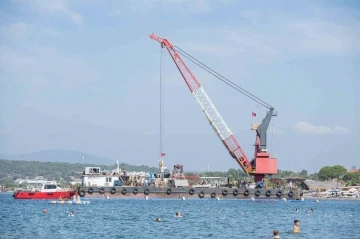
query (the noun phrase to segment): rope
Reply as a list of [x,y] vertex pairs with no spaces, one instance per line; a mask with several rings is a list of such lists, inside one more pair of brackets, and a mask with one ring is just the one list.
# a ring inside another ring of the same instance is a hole
[[166,66],[165,68],[166,59],[165,48],[163,48],[163,80],[163,84],[162,101],[162,134],[163,140],[162,145],[163,149],[162,149],[164,153],[164,144],[165,126],[165,74]]
[[159,155],[160,157],[163,152],[163,61],[164,49],[165,48],[161,47],[160,58],[160,103],[160,123],[159,127],[160,133],[159,151]]

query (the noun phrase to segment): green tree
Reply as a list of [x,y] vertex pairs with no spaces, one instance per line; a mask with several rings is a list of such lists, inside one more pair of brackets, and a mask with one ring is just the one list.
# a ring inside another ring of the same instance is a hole
[[346,174],[345,172],[343,179],[346,181],[350,181],[356,183],[358,182],[360,178],[360,174],[356,172],[347,172]]
[[308,174],[307,170],[303,169],[299,174],[301,176],[306,177]]
[[318,174],[320,180],[325,180],[338,179],[342,177],[346,174],[347,170],[346,168],[340,165],[336,165],[334,166],[326,166],[320,169],[319,173]]

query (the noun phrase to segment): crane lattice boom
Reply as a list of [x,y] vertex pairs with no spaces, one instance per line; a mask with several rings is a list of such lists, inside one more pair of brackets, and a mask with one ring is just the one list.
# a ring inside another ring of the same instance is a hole
[[218,136],[220,138],[231,155],[236,160],[243,170],[247,173],[251,173],[252,168],[250,163],[238,142],[212,102],[207,94],[204,89],[186,65],[171,43],[166,39],[158,37],[151,33],[150,38],[159,42],[166,47],[168,51],[171,56],[184,79],[191,92],[194,96],[201,107],[207,119],[208,120]]

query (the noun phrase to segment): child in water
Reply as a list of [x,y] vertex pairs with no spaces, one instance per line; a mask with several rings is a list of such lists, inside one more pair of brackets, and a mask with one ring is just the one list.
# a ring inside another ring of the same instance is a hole
[[293,231],[293,233],[301,233],[300,226],[299,228],[300,221],[298,220],[294,220]]

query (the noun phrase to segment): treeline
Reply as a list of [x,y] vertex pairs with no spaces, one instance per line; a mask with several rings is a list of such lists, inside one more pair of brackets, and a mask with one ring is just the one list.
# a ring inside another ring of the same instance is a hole
[[[0,159],[0,184],[11,183],[15,180],[19,178],[33,177],[38,176],[42,176],[49,180],[53,180],[60,181],[61,179],[69,182],[76,178],[80,178],[83,172],[85,167],[95,166],[97,167],[101,167],[101,170],[107,170],[112,171],[116,166],[114,165],[112,166],[88,164],[55,162],[22,161],[12,160],[8,160]],[[135,171],[156,172],[158,169],[154,167],[144,166],[146,165],[137,166],[121,163],[120,165],[121,169],[131,171]]]
[[[230,169],[226,172],[216,171],[211,172],[191,173],[185,173],[188,175],[198,175],[202,177],[229,177],[231,181],[232,180],[242,179],[251,179],[251,176],[246,174],[243,170],[239,169]],[[307,170],[303,170],[300,172],[298,172],[286,170],[278,170],[276,175],[273,175],[269,177],[272,178],[277,178],[281,179],[290,178],[303,178],[307,179],[318,180],[318,173],[308,174]]]
[[[309,174],[305,169],[299,172],[292,171],[288,170],[278,170],[276,175],[271,175],[269,178],[285,179],[290,178],[298,178],[314,180],[319,181],[329,181],[336,180],[340,182],[345,185],[350,186],[360,185],[360,172],[350,172],[344,167],[340,165],[335,165],[333,166],[326,166],[320,169],[320,171],[315,173]],[[236,180],[238,179],[242,180],[246,179],[247,180],[252,179],[252,177],[246,174],[240,169],[236,170],[237,169],[230,169],[226,172],[203,172],[197,175],[204,177],[228,177],[232,180]],[[189,175],[196,175],[191,173],[186,174]]]
[[[58,181],[63,180],[69,182],[74,180],[72,179],[80,178],[85,167],[95,166],[99,167],[103,170],[113,170],[115,166],[87,164],[74,163],[52,162],[24,161],[8,160],[0,159],[0,184],[12,184],[16,179],[29,177],[42,176],[50,180],[54,180]],[[324,181],[329,180],[339,180],[343,181],[348,185],[355,185],[360,183],[360,174],[355,172],[348,172],[347,169],[339,165],[333,166],[325,166],[317,173],[310,174],[305,170],[297,172],[286,170],[278,170],[277,175],[273,175],[270,177],[279,179],[292,178],[301,178]],[[230,169],[226,172],[218,171],[195,173],[188,172],[186,175],[196,175],[204,177],[228,177],[232,180],[242,179],[251,179],[251,176],[247,175],[240,169]],[[137,166],[121,163],[120,166],[123,170],[134,171],[156,172],[159,170],[155,167],[151,167],[143,165]]]

